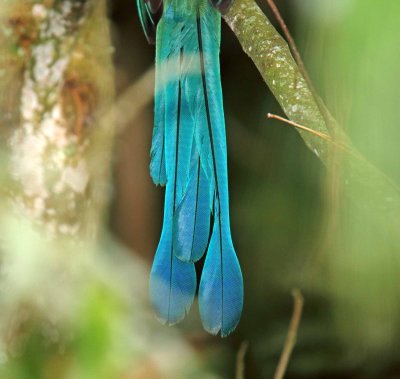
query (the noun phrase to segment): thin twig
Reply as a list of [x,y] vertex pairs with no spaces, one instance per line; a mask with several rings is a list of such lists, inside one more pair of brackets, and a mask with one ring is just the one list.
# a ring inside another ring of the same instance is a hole
[[330,135],[316,131],[300,124],[292,121],[280,116],[274,114],[268,113],[267,118],[271,119],[275,119],[281,121],[298,129],[305,131],[314,135],[328,142],[337,147],[356,158],[364,161],[364,158],[350,147],[334,140]]
[[300,290],[295,289],[291,292],[294,298],[294,304],[292,317],[290,323],[288,332],[283,350],[276,370],[273,379],[283,379],[286,372],[289,361],[293,350],[296,343],[298,331],[302,314],[304,300]]
[[293,55],[296,62],[299,67],[299,69],[307,82],[309,86],[313,87],[312,82],[305,67],[305,65],[298,50],[295,42],[293,37],[288,28],[278,8],[273,0],[266,0],[278,23],[288,43]]
[[[303,60],[292,35],[279,10],[274,1],[275,0],[266,0],[266,1],[274,15],[284,35],[295,60],[298,66],[299,71],[303,76],[309,88],[312,93],[318,107],[320,111],[324,118],[326,125],[331,133],[334,129],[331,125],[333,119],[331,115],[318,93],[310,77],[306,68]],[[336,130],[338,127],[336,125]]]
[[274,114],[268,113],[267,118],[271,119],[275,119],[283,122],[290,125],[315,135],[327,141],[333,142],[331,137],[328,135],[314,130],[299,124],[280,116]]
[[245,365],[245,358],[248,348],[248,341],[243,341],[241,344],[237,354],[236,367],[236,379],[244,379]]

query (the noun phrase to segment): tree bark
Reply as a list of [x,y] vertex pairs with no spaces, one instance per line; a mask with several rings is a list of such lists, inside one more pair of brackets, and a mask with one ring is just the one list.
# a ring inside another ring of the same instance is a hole
[[114,126],[108,117],[108,124],[102,123],[102,115],[111,105],[114,97],[113,74],[111,59],[111,48],[105,0],[55,0],[31,1],[26,0],[6,3],[2,11],[1,17],[3,27],[0,33],[1,51],[1,73],[5,80],[0,86],[0,105],[3,151],[7,151],[2,187],[17,214],[27,218],[36,225],[44,228],[44,232],[51,236],[63,236],[74,239],[93,238],[102,224],[109,193],[111,158]]

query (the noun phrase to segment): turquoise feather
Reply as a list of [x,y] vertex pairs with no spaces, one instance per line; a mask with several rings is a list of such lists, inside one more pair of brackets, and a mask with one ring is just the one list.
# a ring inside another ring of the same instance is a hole
[[[183,39],[182,24],[172,24],[164,23],[165,33],[157,33],[157,46],[159,54],[157,58],[158,83],[162,83],[156,90],[156,119],[165,120],[159,124],[164,126],[163,139],[153,139],[152,152],[160,151],[160,142],[164,146],[162,154],[153,156],[153,161],[157,156],[157,166],[160,160],[165,160],[166,174],[166,189],[163,230],[150,275],[150,297],[159,319],[165,323],[172,324],[181,321],[189,310],[194,298],[196,289],[196,275],[193,263],[187,263],[180,260],[173,254],[173,221],[176,208],[182,198],[185,187],[184,177],[189,175],[191,156],[191,141],[193,137],[186,127],[188,123],[182,116],[185,112],[182,90],[183,85],[181,74],[183,70],[184,52],[180,43],[169,45],[170,38]],[[164,28],[161,23],[158,28]],[[157,107],[158,103],[164,105]]]
[[214,207],[214,223],[211,240],[202,274],[199,291],[199,303],[201,319],[206,330],[213,334],[220,333],[222,337],[229,335],[236,327],[239,321],[243,306],[243,282],[241,270],[232,243],[229,219],[229,207],[226,141],[222,94],[219,66],[219,54],[220,18],[217,23],[212,17],[201,17],[197,24],[199,39],[200,56],[202,56],[203,87],[205,99],[211,155],[210,163],[213,167],[215,188]]
[[166,0],[162,17],[157,27],[156,58],[155,124],[152,143],[150,172],[154,182],[166,186],[163,229],[150,277],[150,296],[158,317],[164,322],[172,324],[180,321],[188,311],[193,301],[196,288],[196,276],[193,262],[198,261],[206,252],[206,257],[199,288],[199,303],[201,319],[204,327],[210,333],[226,336],[234,330],[239,322],[243,306],[243,278],[232,242],[230,228],[225,124],[219,66],[220,32],[221,15],[205,0]]
[[[151,150],[150,154],[151,158],[150,165],[150,174],[154,183],[157,185],[165,186],[167,180],[166,173],[165,150],[165,138],[164,140],[165,132],[165,98],[163,88],[163,79],[165,75],[163,72],[163,66],[157,68],[155,78],[155,115]],[[162,53],[159,48],[156,51],[156,61],[158,61],[159,57]]]
[[176,211],[174,219],[174,254],[181,260],[188,262],[196,262],[201,258],[206,250],[208,243],[210,231],[211,211],[211,201],[210,184],[200,163],[200,156],[197,156],[197,160],[191,170],[191,176],[189,180],[187,189],[183,198]]

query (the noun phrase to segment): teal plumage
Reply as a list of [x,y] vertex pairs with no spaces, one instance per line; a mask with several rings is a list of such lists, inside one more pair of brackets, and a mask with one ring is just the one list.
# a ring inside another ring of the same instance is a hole
[[[166,173],[165,150],[165,97],[163,94],[163,78],[165,75],[163,72],[163,66],[159,66],[156,71],[155,78],[155,116],[152,140],[152,145],[150,154],[151,158],[150,165],[150,174],[154,183],[157,185],[165,186],[167,181]],[[158,48],[156,51],[156,61],[160,60],[160,56],[164,53]]]
[[210,192],[211,186],[207,177],[201,164],[200,156],[197,154],[197,159],[193,163],[190,177],[185,194],[176,211],[174,219],[174,254],[181,260],[188,262],[196,262],[203,256],[208,244],[210,230],[212,193]]
[[196,277],[194,263],[207,253],[199,287],[199,303],[201,319],[204,327],[210,333],[226,336],[234,330],[239,321],[243,305],[243,279],[232,241],[230,229],[225,125],[219,65],[221,15],[205,0],[165,0],[156,35],[156,66],[155,123],[152,142],[150,170],[154,183],[166,186],[163,230],[150,275],[150,297],[159,318],[170,325],[179,322],[188,311],[194,299],[196,288]]

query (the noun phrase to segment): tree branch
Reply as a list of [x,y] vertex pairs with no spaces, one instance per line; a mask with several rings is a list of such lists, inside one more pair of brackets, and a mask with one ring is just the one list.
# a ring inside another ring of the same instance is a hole
[[323,114],[317,100],[293,58],[287,43],[276,30],[254,0],[234,0],[233,4],[227,13],[223,17],[237,37],[247,55],[252,59],[264,80],[290,120],[322,134],[330,135],[335,142],[334,144],[315,135],[304,130],[298,130],[307,147],[328,167],[340,164],[341,183],[346,187],[347,194],[363,208],[367,207],[371,211],[376,211],[381,217],[393,219],[394,231],[400,229],[400,191],[397,185],[389,178],[359,154],[360,159],[355,159],[353,154],[342,153],[339,157],[335,144],[347,146],[356,152],[349,139],[338,124],[329,114]]
[[[56,2],[36,1],[12,2],[7,11],[10,33],[15,47],[8,50],[9,60],[16,59],[10,51],[19,57],[22,73],[13,86],[20,90],[19,106],[7,107],[15,123],[11,124],[6,120],[10,133],[6,138],[9,149],[9,162],[8,169],[12,182],[8,194],[20,214],[44,228],[45,233],[79,239],[85,236],[93,236],[100,223],[107,197],[105,190],[109,180],[113,127],[111,123],[104,127],[99,116],[113,99],[113,90],[110,41],[105,1],[84,0],[78,1],[65,0]],[[0,109],[5,109],[4,96],[5,88],[1,87]],[[12,73],[12,64],[7,64],[3,69]]]

